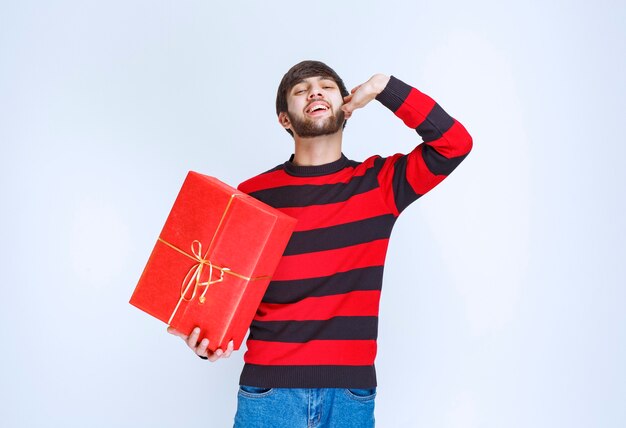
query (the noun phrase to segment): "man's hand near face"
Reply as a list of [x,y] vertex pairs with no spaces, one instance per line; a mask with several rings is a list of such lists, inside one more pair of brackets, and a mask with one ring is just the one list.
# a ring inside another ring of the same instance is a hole
[[198,343],[200,332],[200,328],[196,327],[188,336],[170,327],[167,328],[168,333],[172,334],[181,338],[193,352],[203,359],[207,359],[212,362],[216,361],[221,358],[227,358],[231,355],[234,346],[233,341],[229,341],[226,351],[218,349],[214,352],[208,350],[209,340],[205,338],[200,342]]
[[375,98],[386,86],[390,79],[391,78],[383,74],[375,74],[366,82],[352,89],[350,95],[344,98],[344,102],[342,109],[345,113],[347,119],[351,116],[353,111],[357,109],[362,108]]

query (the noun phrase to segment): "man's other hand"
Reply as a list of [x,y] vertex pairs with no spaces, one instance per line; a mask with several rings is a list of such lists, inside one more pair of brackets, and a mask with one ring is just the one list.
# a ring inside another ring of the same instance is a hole
[[363,84],[357,86],[351,90],[351,94],[343,98],[344,103],[342,109],[345,113],[346,120],[351,116],[353,111],[357,109],[362,108],[375,98],[386,86],[390,79],[391,78],[383,74],[376,74]]
[[214,352],[208,350],[209,341],[206,337],[202,341],[198,342],[200,331],[199,327],[194,328],[190,335],[186,335],[178,331],[171,327],[167,328],[168,333],[172,334],[181,338],[193,352],[202,358],[207,359],[212,362],[216,361],[221,358],[229,358],[232,352],[234,345],[232,339],[228,344],[227,348],[225,351],[218,349]]

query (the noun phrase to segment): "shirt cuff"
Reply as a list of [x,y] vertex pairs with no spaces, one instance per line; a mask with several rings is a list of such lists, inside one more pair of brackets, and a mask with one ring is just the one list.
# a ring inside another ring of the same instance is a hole
[[381,93],[376,96],[375,98],[394,113],[398,110],[413,88],[409,85],[396,78],[392,74],[389,81]]

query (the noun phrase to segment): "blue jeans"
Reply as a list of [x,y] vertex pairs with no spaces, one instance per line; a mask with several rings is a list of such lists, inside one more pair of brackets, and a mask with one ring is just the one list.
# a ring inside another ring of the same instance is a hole
[[374,428],[374,401],[376,394],[376,389],[353,389],[331,388],[310,389],[288,388],[261,388],[242,385],[239,389],[237,412],[235,416],[234,428]]

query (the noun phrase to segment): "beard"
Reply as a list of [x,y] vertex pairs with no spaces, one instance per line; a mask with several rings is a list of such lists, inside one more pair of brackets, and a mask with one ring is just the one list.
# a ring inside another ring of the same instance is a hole
[[306,117],[298,117],[287,112],[287,115],[291,123],[293,131],[300,137],[305,138],[309,138],[333,134],[339,131],[343,127],[345,120],[345,115],[344,111],[340,109],[338,113],[333,113],[332,115],[321,120],[316,120]]

